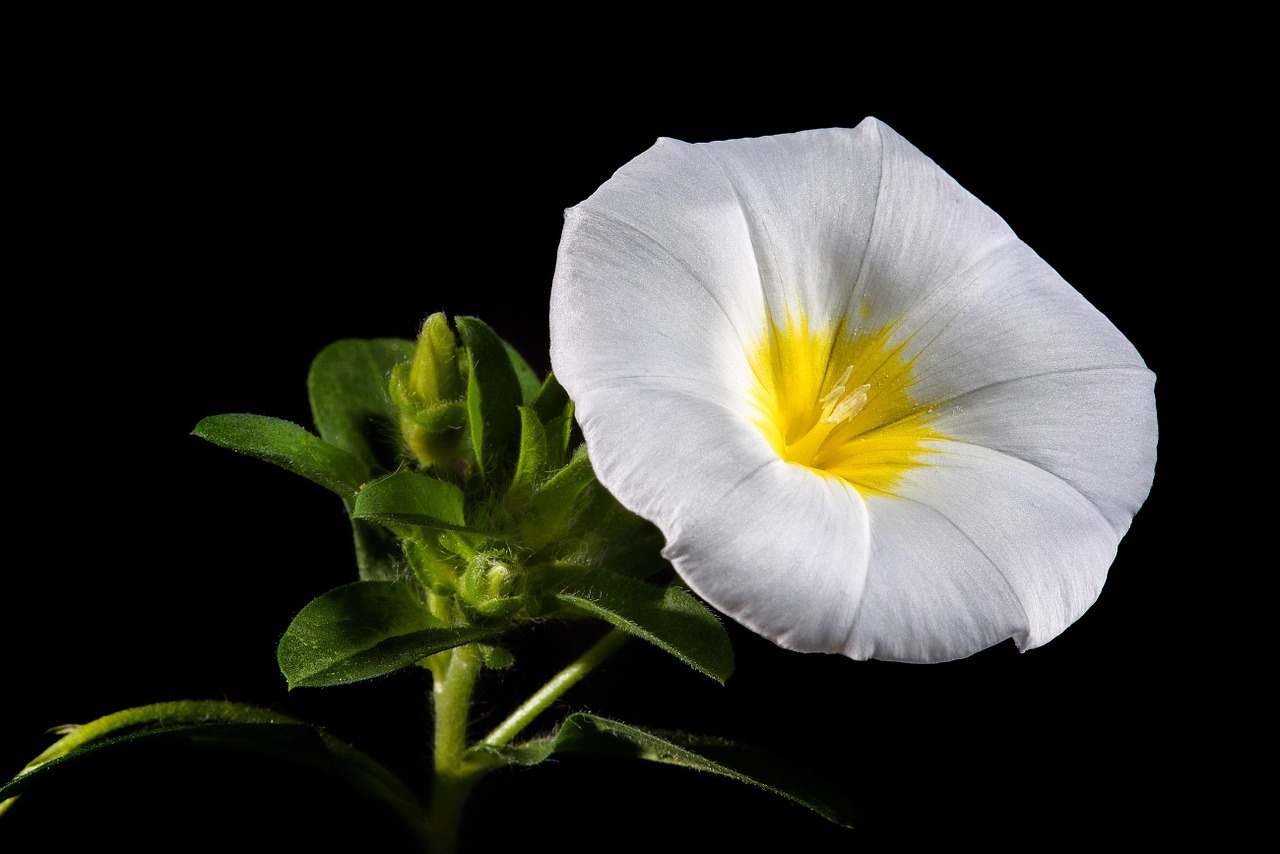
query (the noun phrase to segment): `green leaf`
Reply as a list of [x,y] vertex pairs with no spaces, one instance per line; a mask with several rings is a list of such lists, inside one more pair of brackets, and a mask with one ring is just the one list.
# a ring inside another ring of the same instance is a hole
[[596,478],[584,445],[578,448],[569,462],[553,474],[539,489],[533,498],[532,507],[543,525],[549,528],[557,528],[566,523],[575,511],[579,509],[578,498]]
[[442,626],[406,584],[390,581],[360,581],[334,589],[310,602],[298,613],[279,642],[276,660],[290,688],[339,685],[380,677],[410,665],[437,652],[475,641],[495,639],[500,632],[496,630]]
[[518,408],[523,403],[523,393],[506,346],[493,330],[476,317],[456,317],[456,326],[468,354],[470,365],[467,396],[471,436],[482,478],[495,480],[499,489],[507,481],[518,450],[520,438],[520,420]]
[[[551,419],[546,423],[545,428],[547,434],[549,467],[558,468],[564,465],[571,440],[573,423],[573,418],[571,414]],[[568,408],[572,411],[572,406]]]
[[521,390],[521,405],[528,405],[532,403],[539,392],[541,385],[536,373],[514,346],[504,340],[503,344],[514,371]]
[[414,422],[429,432],[438,433],[462,429],[467,423],[467,411],[465,403],[461,401],[441,402],[433,406],[424,408],[413,414]]
[[554,419],[569,415],[572,410],[572,404],[567,392],[558,381],[553,372],[547,374],[532,403],[532,407],[544,424],[548,424]]
[[647,578],[664,569],[668,569],[670,564],[660,553],[666,540],[656,526],[623,507],[599,482],[593,480],[583,489],[577,505],[579,509],[566,532],[566,536],[579,538],[592,558],[591,566],[606,568],[613,572],[639,579]]
[[621,630],[650,642],[724,685],[733,670],[733,651],[728,633],[715,615],[686,589],[676,586],[660,587],[604,570],[564,564],[556,564],[546,567],[544,578],[549,587],[550,598],[560,604],[602,619]]
[[523,406],[518,409],[521,420],[521,440],[516,467],[509,493],[522,499],[531,496],[546,474],[548,458],[548,438],[545,428],[532,408]]
[[325,777],[349,786],[361,796],[386,805],[419,835],[425,819],[417,799],[393,773],[354,747],[293,718],[253,706],[216,701],[181,701],[155,704],[117,712],[70,730],[0,790],[0,814],[10,807],[19,794],[49,791],[55,794],[58,781],[110,762],[129,768],[126,781],[137,780],[136,767],[143,756],[194,757],[195,752],[243,753],[288,764],[307,774]]
[[794,765],[762,751],[720,739],[667,731],[649,730],[588,713],[575,713],[567,717],[555,736],[499,748],[483,747],[478,749],[498,756],[513,764],[535,765],[558,753],[590,753],[626,756],[714,774],[758,787],[797,803],[842,826],[853,827],[860,816],[845,794],[824,777],[803,774]]
[[386,446],[386,437],[397,434],[387,428],[397,424],[397,413],[389,398],[388,383],[390,374],[395,365],[413,360],[414,342],[398,339],[343,339],[328,345],[315,358],[310,367],[307,382],[310,404],[317,431],[326,442],[348,452],[364,465],[365,471],[361,480],[367,480],[376,472],[393,470],[397,461],[398,449]]
[[558,468],[563,465],[567,455],[572,433],[574,405],[552,371],[548,374],[532,404],[533,409],[546,427],[549,467]]
[[354,517],[382,523],[417,525],[436,528],[465,529],[463,492],[456,485],[428,476],[404,470],[367,484],[356,497],[353,512]]
[[[393,470],[399,461],[400,450],[390,438],[398,435],[397,410],[391,402],[388,387],[390,374],[396,365],[411,361],[414,353],[414,342],[398,339],[343,339],[328,345],[312,360],[307,380],[310,404],[317,431],[326,442],[347,452],[360,461],[363,471],[358,483],[364,483],[380,472]],[[379,526],[353,519],[352,532],[361,579],[386,579],[394,576],[394,558],[399,544]]]
[[352,499],[365,479],[365,470],[361,463],[344,450],[327,443],[294,423],[275,418],[249,414],[226,414],[203,418],[194,429],[193,434],[220,446],[267,461],[300,475],[326,488],[347,500]]

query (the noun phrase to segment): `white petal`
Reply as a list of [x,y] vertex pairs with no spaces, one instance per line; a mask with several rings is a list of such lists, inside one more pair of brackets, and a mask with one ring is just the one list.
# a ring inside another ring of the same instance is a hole
[[[1014,235],[1003,221],[892,130],[870,119],[857,127],[693,146],[662,139],[567,215],[551,298],[552,364],[572,397],[601,481],[626,506],[655,522],[667,537],[666,553],[684,578],[715,607],[789,648],[916,661],[961,657],[1012,636],[1026,649],[1054,637],[1095,600],[1120,538],[1150,488],[1157,439],[1152,376],[1129,341]],[[930,407],[938,429],[950,438],[926,466],[910,471],[895,497],[863,497],[843,482],[782,461],[762,438],[742,397],[751,371],[746,354],[758,343],[765,318],[796,307],[817,328],[843,319],[851,330],[888,330],[910,367],[912,399]]]
[[[740,414],[669,389],[624,390],[594,393],[595,406],[581,422],[598,476],[629,508],[654,522],[667,536],[665,555],[694,590],[734,619],[790,649],[840,651],[846,640],[832,626],[851,627],[862,593],[869,549],[866,507],[860,495],[844,482],[780,460],[755,429],[747,427]],[[799,524],[778,525],[779,519],[796,520]],[[654,430],[655,423],[671,429]]]
[[691,145],[666,138],[625,166],[587,200],[567,212],[552,293],[552,361],[573,373],[593,363],[601,375],[615,375],[620,367],[583,340],[584,334],[613,342],[613,353],[676,351],[699,344],[697,332],[715,324],[732,329],[738,345],[734,354],[683,353],[687,369],[713,372],[724,359],[741,359],[742,349],[759,338],[766,307],[780,316],[787,305],[803,305],[816,324],[843,314],[850,296],[832,282],[854,282],[869,240],[879,188],[879,125],[869,120],[854,130],[825,130],[751,140]]
[[1130,366],[1074,370],[998,382],[958,397],[943,409],[935,425],[950,436],[1030,463],[1061,479],[1085,497],[1108,521],[1117,537],[1123,535],[1151,489],[1154,472],[1157,428],[1153,389],[1154,375],[1147,369]]
[[864,597],[847,653],[854,657],[914,661],[939,661],[967,656],[1011,636],[1023,650],[1038,646],[1059,634],[1097,599],[1121,537],[1097,508],[1071,486],[1035,466],[986,449],[954,443],[937,443],[938,455],[929,457],[929,465],[909,472],[898,497],[869,499],[873,549]]

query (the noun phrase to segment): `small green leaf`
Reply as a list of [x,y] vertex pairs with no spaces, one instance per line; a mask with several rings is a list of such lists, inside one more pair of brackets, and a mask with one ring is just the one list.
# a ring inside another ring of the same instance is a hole
[[526,405],[531,404],[539,392],[541,386],[536,373],[515,347],[503,339],[503,344],[514,371],[521,390],[521,404]]
[[[554,418],[547,422],[545,426],[548,443],[548,460],[550,468],[559,468],[564,465],[571,440],[573,424],[572,414]],[[573,406],[569,406],[570,413]]]
[[557,528],[565,524],[579,507],[578,499],[586,487],[595,481],[595,474],[584,445],[578,448],[569,462],[553,474],[539,489],[533,497],[532,507],[544,527]]
[[467,423],[467,410],[465,404],[461,401],[450,401],[423,408],[412,415],[414,422],[429,432],[438,433],[462,429]]
[[456,485],[410,471],[404,470],[368,484],[356,496],[353,512],[354,518],[393,524],[407,524],[438,528],[463,529],[465,525],[463,492]]
[[334,589],[311,601],[295,617],[278,644],[277,660],[290,688],[338,685],[376,678],[408,666],[435,653],[475,641],[496,639],[496,630],[442,626],[404,583],[385,581],[360,581]]
[[794,765],[762,751],[719,739],[674,732],[649,730],[588,713],[576,713],[568,716],[555,736],[498,748],[482,747],[477,749],[500,757],[511,764],[535,765],[558,753],[591,753],[627,756],[714,774],[759,787],[799,804],[842,826],[852,827],[859,818],[858,812],[843,793],[827,779],[801,773]]
[[604,570],[561,564],[546,567],[545,576],[551,598],[558,603],[602,619],[621,630],[645,640],[673,655],[700,672],[724,684],[733,671],[733,652],[729,635],[714,613],[684,588],[675,586],[661,587]]
[[591,480],[582,489],[576,500],[575,513],[561,532],[566,539],[579,541],[591,558],[591,566],[606,568],[615,573],[638,579],[647,578],[664,569],[670,568],[670,564],[661,554],[665,539],[655,525],[623,507],[611,493],[596,480]]
[[554,419],[571,414],[572,404],[566,390],[561,385],[552,371],[547,376],[538,391],[532,403],[532,407],[544,424],[548,424]]
[[365,470],[362,464],[349,453],[324,441],[294,423],[275,418],[249,414],[226,414],[203,418],[194,429],[193,434],[220,446],[267,461],[300,475],[334,492],[346,500],[351,500],[365,479]]
[[470,361],[467,397],[471,437],[482,477],[496,480],[499,487],[508,479],[519,447],[520,423],[518,408],[523,403],[523,392],[506,346],[491,328],[476,317],[456,317],[456,325]]
[[521,421],[521,438],[518,458],[509,494],[519,498],[531,496],[546,474],[548,453],[548,438],[545,428],[532,408],[523,406],[519,410]]
[[548,374],[532,405],[539,418],[546,427],[548,443],[548,460],[550,468],[558,468],[563,465],[567,456],[572,434],[574,405],[552,371]]
[[315,358],[310,367],[307,382],[310,404],[318,433],[328,443],[344,450],[361,461],[365,468],[361,481],[367,480],[377,471],[388,471],[395,467],[399,449],[386,447],[386,437],[395,434],[386,428],[396,425],[398,416],[388,394],[388,380],[394,366],[412,360],[414,353],[414,342],[398,339],[343,339],[328,345]]

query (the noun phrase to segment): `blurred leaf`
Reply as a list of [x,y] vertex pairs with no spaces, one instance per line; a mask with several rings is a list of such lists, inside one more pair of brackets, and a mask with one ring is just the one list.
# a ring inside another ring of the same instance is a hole
[[623,507],[598,481],[591,480],[583,489],[578,501],[579,509],[568,531],[569,535],[581,538],[592,558],[592,566],[607,568],[613,572],[639,579],[647,578],[664,569],[670,569],[670,564],[660,553],[666,540],[656,526]]
[[365,479],[364,467],[346,451],[327,443],[294,423],[271,417],[248,414],[225,414],[203,418],[194,429],[192,434],[225,448],[252,456],[279,466],[302,476],[341,496],[345,500],[351,500]]
[[356,498],[352,514],[357,518],[389,523],[453,529],[465,529],[463,492],[456,485],[428,476],[405,470],[397,472],[367,485]]
[[546,568],[545,577],[550,597],[561,604],[602,619],[619,629],[654,644],[699,671],[723,684],[732,673],[734,665],[730,636],[715,614],[684,588],[675,586],[661,587],[604,570],[557,563]]
[[372,679],[397,671],[433,654],[474,641],[495,639],[500,632],[490,629],[460,628],[441,625],[406,584],[390,581],[360,581],[334,589],[309,602],[296,616],[277,645],[277,660],[290,688],[338,685]]
[[843,793],[824,776],[804,774],[791,763],[762,751],[720,739],[667,731],[649,730],[588,713],[574,713],[566,718],[556,735],[498,748],[481,747],[477,749],[500,757],[511,764],[535,765],[558,753],[590,753],[626,756],[715,774],[764,789],[810,809],[832,822],[848,827],[853,827],[859,813]]
[[56,796],[59,782],[104,768],[110,773],[119,766],[121,785],[141,785],[140,798],[145,798],[147,784],[164,785],[165,781],[140,778],[136,770],[144,756],[188,757],[239,754],[283,763],[310,777],[319,776],[347,786],[361,798],[385,804],[419,835],[425,821],[420,803],[394,774],[359,750],[318,729],[266,709],[217,701],[178,701],[123,710],[78,727],[51,746],[0,791],[0,813],[20,794],[38,795],[44,791]]

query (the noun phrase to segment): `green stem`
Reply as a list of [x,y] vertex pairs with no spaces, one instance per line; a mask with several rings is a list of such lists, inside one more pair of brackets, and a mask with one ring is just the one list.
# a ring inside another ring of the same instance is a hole
[[431,843],[430,850],[436,854],[450,854],[456,850],[462,811],[470,791],[486,769],[466,764],[467,730],[472,693],[482,666],[482,656],[476,644],[469,644],[449,650],[447,663],[437,667],[444,675],[433,682],[435,727],[434,774],[428,823],[428,832]]
[[531,723],[558,698],[625,643],[629,635],[617,629],[613,629],[579,658],[559,672],[483,739],[483,745],[494,747],[505,745]]
[[[428,834],[433,854],[452,854],[456,852],[463,808],[472,789],[486,773],[498,767],[491,758],[467,756],[467,731],[472,693],[483,665],[483,659],[477,644],[468,644],[431,658],[432,673],[444,675],[433,682],[435,717],[435,748],[434,775],[428,821]],[[485,738],[483,744],[493,747],[504,745],[517,735],[551,704],[625,643],[629,635],[614,629],[576,660],[553,677]]]

